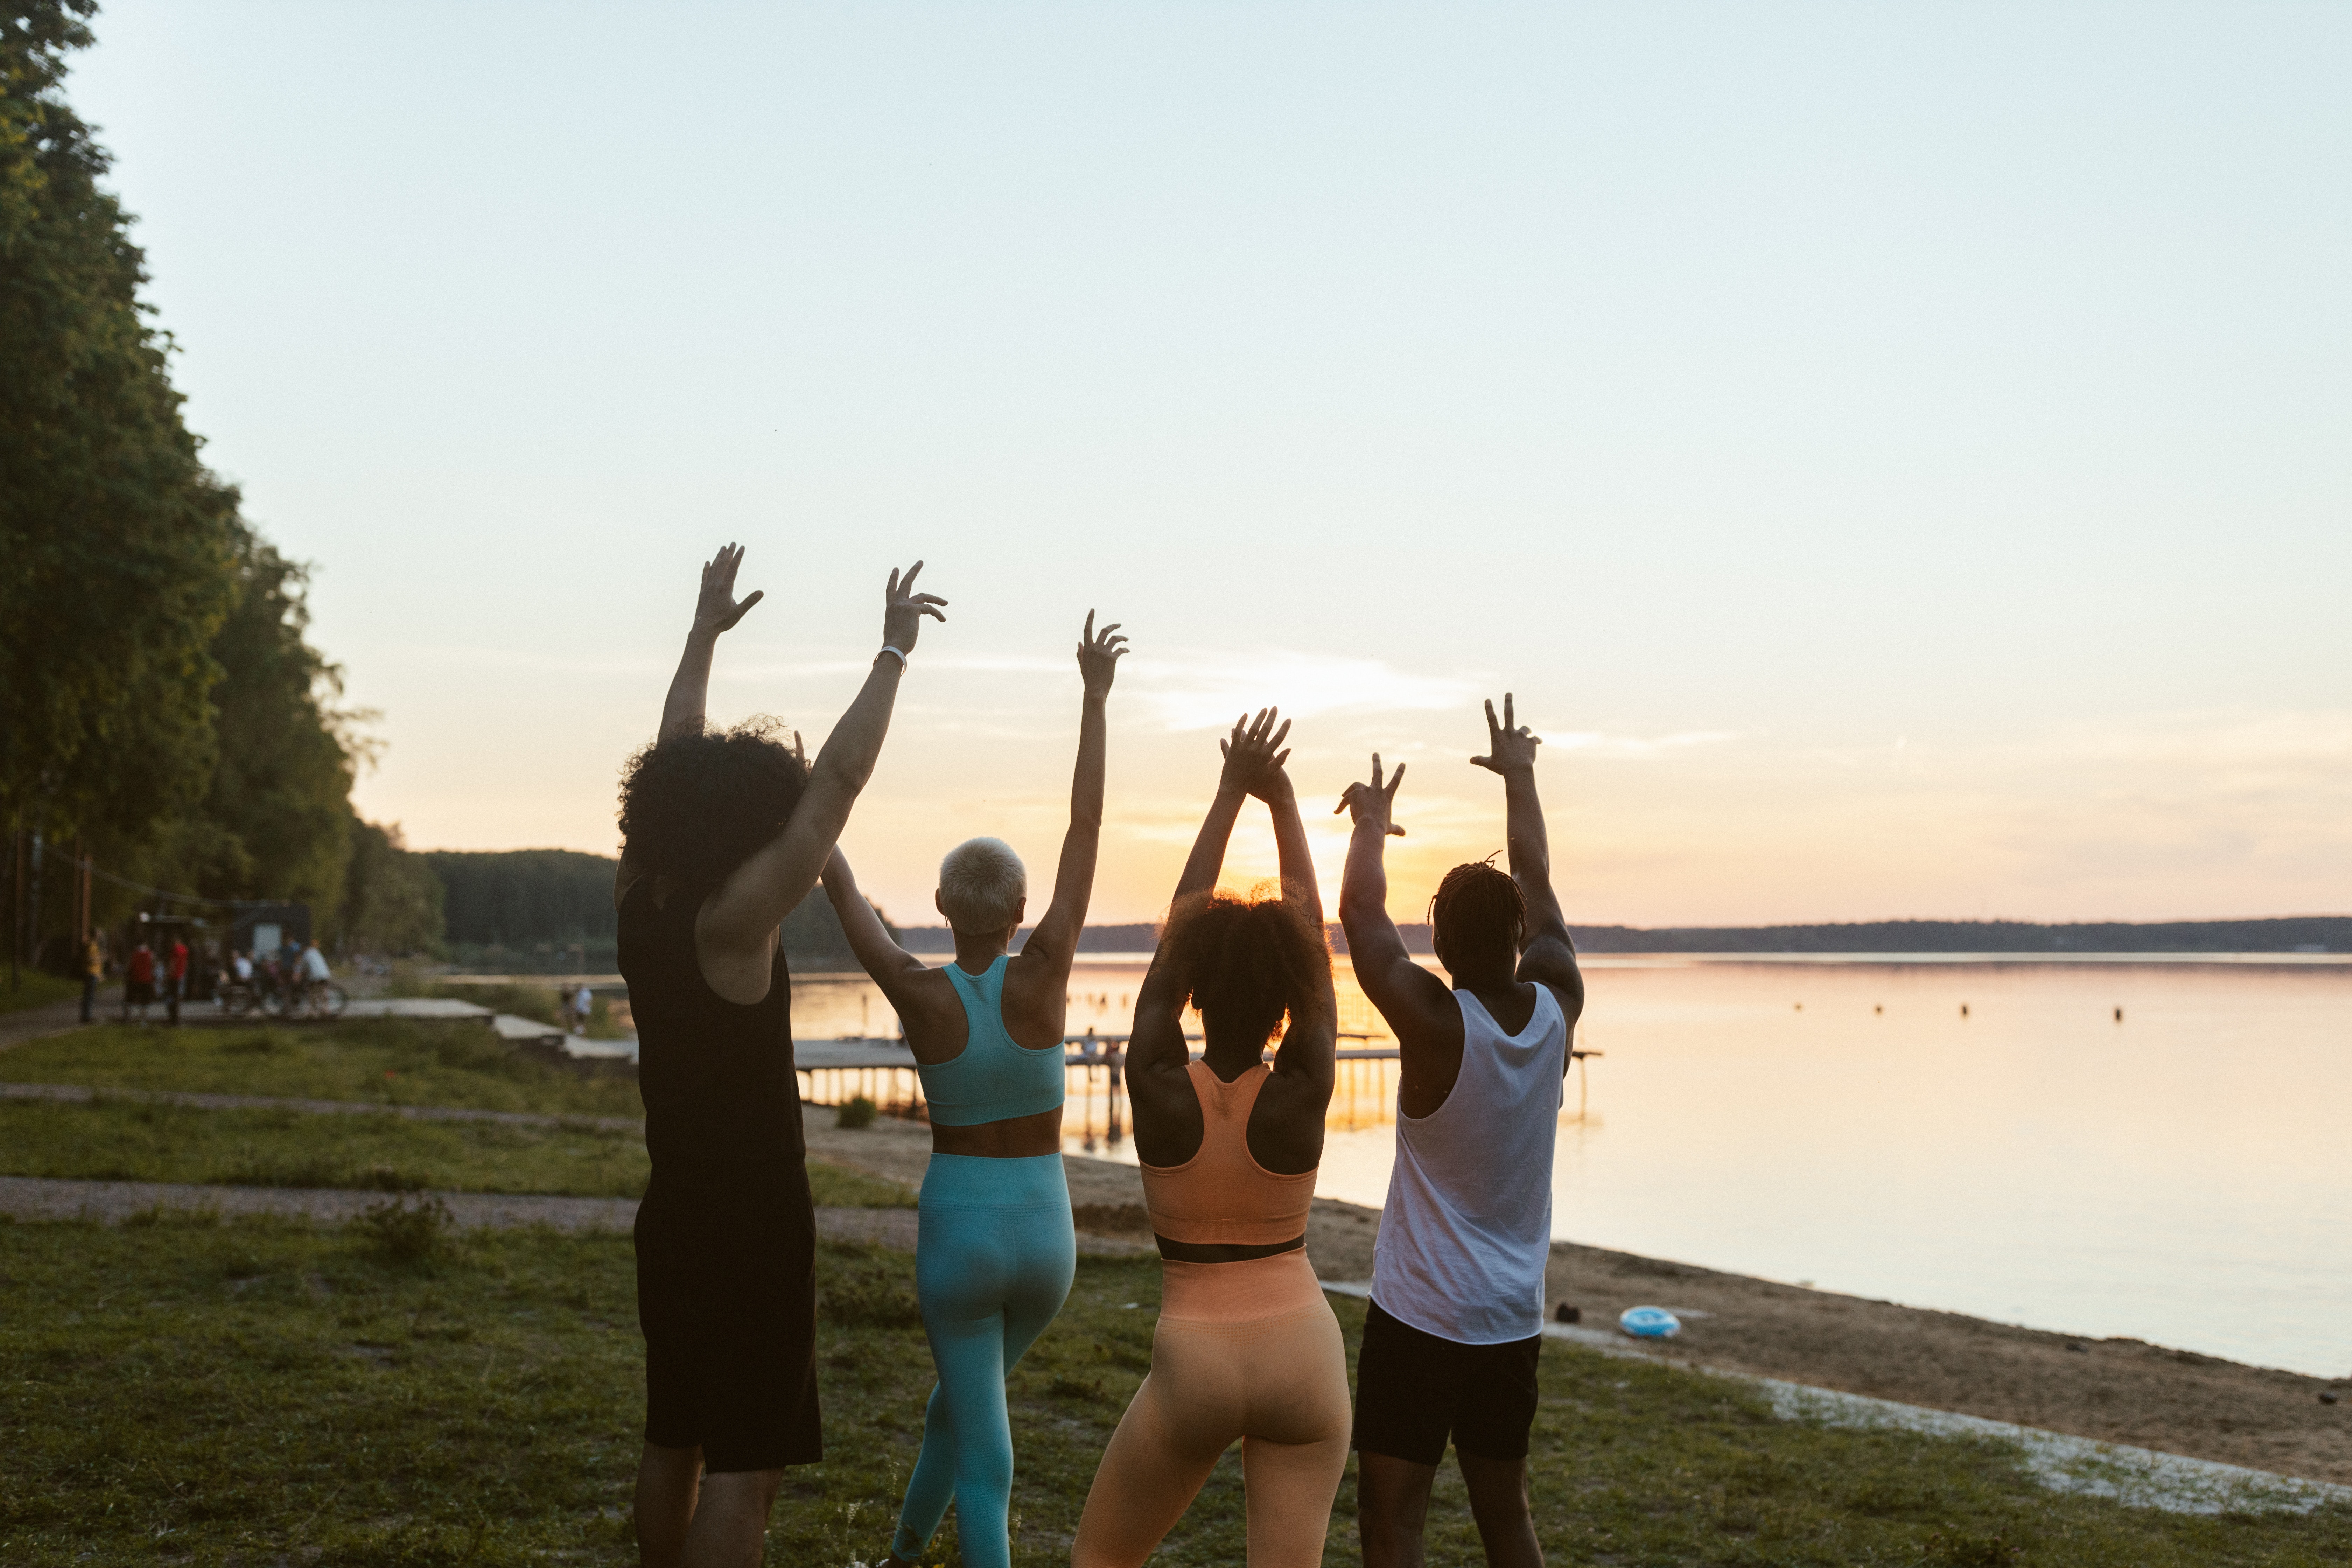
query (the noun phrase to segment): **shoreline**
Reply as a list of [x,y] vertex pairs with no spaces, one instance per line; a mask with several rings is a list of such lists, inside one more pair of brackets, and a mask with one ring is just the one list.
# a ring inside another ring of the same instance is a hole
[[[1618,1313],[1630,1305],[1664,1305],[1684,1320],[1683,1333],[1668,1342],[1623,1341],[1623,1349],[1664,1363],[1717,1369],[2330,1483],[2352,1485],[2352,1379],[2320,1379],[2126,1339],[2094,1339],[1831,1292],[1558,1240],[1547,1271],[1547,1303],[1576,1305],[1586,1328],[1613,1332]],[[810,1156],[915,1186],[929,1159],[928,1130],[886,1118],[853,1132],[834,1128],[829,1108],[810,1107],[805,1118]],[[1065,1167],[1081,1228],[1095,1236],[1149,1243],[1139,1175],[1132,1165],[1066,1153]],[[1370,1279],[1379,1211],[1318,1196],[1310,1215],[1307,1250],[1319,1278],[1355,1285]],[[2347,1395],[2337,1405],[2321,1403],[2323,1391]]]

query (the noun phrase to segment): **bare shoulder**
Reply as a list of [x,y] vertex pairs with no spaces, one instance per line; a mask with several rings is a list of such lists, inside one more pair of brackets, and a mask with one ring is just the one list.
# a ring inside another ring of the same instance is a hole
[[1059,1042],[1064,1036],[1067,1004],[1067,965],[1044,953],[1024,963],[1030,956],[1025,946],[1023,953],[1013,957],[1007,965],[1002,1002],[1005,1024],[1015,1043],[1026,1048],[1042,1049]]

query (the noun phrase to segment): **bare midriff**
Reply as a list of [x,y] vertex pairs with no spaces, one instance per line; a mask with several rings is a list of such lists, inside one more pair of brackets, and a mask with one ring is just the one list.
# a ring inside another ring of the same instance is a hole
[[1059,1152],[1061,1142],[1062,1108],[1056,1107],[1047,1110],[996,1121],[962,1126],[932,1124],[933,1146],[935,1152],[985,1158],[1025,1158]]
[[1244,1261],[1276,1256],[1303,1248],[1306,1239],[1304,1235],[1287,1241],[1267,1244],[1192,1243],[1172,1240],[1163,1236],[1154,1236],[1163,1259],[1198,1263],[1223,1263]]

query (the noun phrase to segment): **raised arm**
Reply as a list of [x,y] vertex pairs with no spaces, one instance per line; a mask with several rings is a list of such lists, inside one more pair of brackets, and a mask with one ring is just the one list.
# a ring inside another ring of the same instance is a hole
[[1268,767],[1279,768],[1288,751],[1276,752],[1291,726],[1286,721],[1276,731],[1278,710],[1269,708],[1237,721],[1230,737],[1219,743],[1224,761],[1218,787],[1180,878],[1174,901],[1212,893],[1216,886],[1238,814],[1261,773]]
[[1516,724],[1513,695],[1506,692],[1504,717],[1498,724],[1491,700],[1484,705],[1490,735],[1487,754],[1470,761],[1500,775],[1506,784],[1507,847],[1511,874],[1520,888],[1528,915],[1517,977],[1550,985],[1559,995],[1571,1029],[1581,1011],[1585,989],[1567,924],[1551,880],[1547,826],[1536,785],[1534,765],[1540,740],[1530,728]]
[[681,731],[698,731],[705,722],[708,682],[718,636],[732,628],[765,594],[757,590],[740,601],[734,599],[734,585],[745,548],[730,542],[703,565],[696,614],[678,667],[666,698],[659,733],[664,736]]
[[[1181,922],[1213,892],[1239,808],[1270,770],[1277,772],[1288,752],[1277,751],[1290,726],[1275,727],[1279,715],[1270,708],[1236,722],[1231,736],[1220,743],[1224,761],[1219,784],[1180,880],[1165,931],[1138,995],[1127,1067],[1128,1089],[1139,1110],[1138,1138],[1145,1139],[1143,1114],[1157,1110],[1159,1120],[1172,1116],[1182,1128],[1197,1129],[1199,1108],[1182,1077],[1191,1056],[1181,1027],[1192,976],[1179,972],[1173,955],[1181,944],[1168,939]],[[1139,1142],[1139,1154],[1156,1160]]]
[[888,727],[897,692],[925,616],[942,619],[943,599],[912,590],[921,562],[903,574],[892,571],[886,592],[885,647],[877,655],[866,683],[829,735],[785,826],[726,879],[707,900],[698,921],[698,938],[716,950],[736,953],[765,952],[770,935],[814,886],[874,767]]
[[[739,602],[732,592],[745,547],[730,542],[703,566],[696,612],[677,668],[666,696],[658,737],[699,732],[705,723],[708,685],[717,638],[733,626],[765,594],[757,590]],[[639,872],[625,852],[616,871],[614,900],[616,908]]]
[[1107,753],[1107,700],[1114,679],[1117,659],[1128,651],[1116,622],[1096,631],[1091,609],[1077,653],[1083,685],[1081,730],[1071,796],[1070,819],[1057,868],[1052,903],[1032,931],[1016,961],[1025,968],[1039,963],[1067,974],[1088,908],[1097,857],[1103,810]]
[[927,972],[928,965],[894,941],[872,904],[863,897],[845,858],[836,846],[828,858],[823,872],[823,885],[857,962],[903,1016],[906,1010],[901,1002],[903,988],[908,979]]
[[1404,833],[1392,820],[1394,798],[1406,769],[1401,763],[1383,787],[1381,758],[1373,754],[1370,784],[1350,783],[1336,809],[1351,812],[1354,826],[1343,873],[1339,911],[1356,980],[1395,1032],[1403,1049],[1429,1044],[1459,1046],[1460,1015],[1443,982],[1413,962],[1386,906],[1388,888],[1384,861],[1386,837]]

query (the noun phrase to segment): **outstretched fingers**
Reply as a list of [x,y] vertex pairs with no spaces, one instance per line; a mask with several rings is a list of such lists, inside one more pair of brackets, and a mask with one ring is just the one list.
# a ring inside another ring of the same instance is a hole
[[[764,590],[755,590],[739,604],[733,612],[719,625],[718,629],[722,632],[730,629],[740,621],[746,613],[764,597]],[[731,593],[731,582],[727,585]]]

